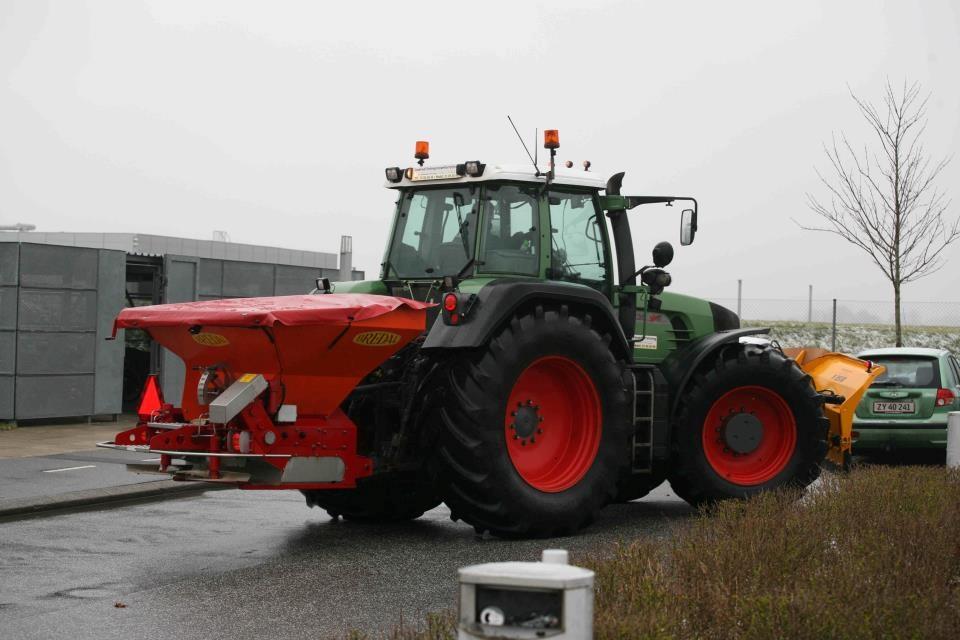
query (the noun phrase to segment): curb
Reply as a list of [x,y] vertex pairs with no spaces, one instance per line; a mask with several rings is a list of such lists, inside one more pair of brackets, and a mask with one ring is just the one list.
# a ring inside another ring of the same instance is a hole
[[230,486],[168,480],[157,480],[130,485],[126,485],[68,492],[50,496],[41,496],[3,501],[0,505],[0,518],[37,515],[50,512],[83,507],[117,505],[143,499],[163,497],[175,497],[206,492],[205,491],[234,488]]

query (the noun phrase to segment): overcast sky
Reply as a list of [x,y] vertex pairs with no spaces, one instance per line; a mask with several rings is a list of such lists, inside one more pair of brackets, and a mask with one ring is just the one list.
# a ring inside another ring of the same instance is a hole
[[[529,139],[535,127],[561,129],[561,159],[590,160],[598,174],[626,171],[625,193],[695,195],[701,205],[700,232],[694,246],[679,248],[677,210],[641,209],[634,214],[634,235],[641,258],[662,238],[677,244],[673,290],[711,297],[732,297],[742,277],[745,297],[804,298],[811,283],[817,298],[890,299],[889,286],[867,257],[835,237],[800,230],[793,220],[816,222],[804,203],[805,192],[821,193],[813,167],[825,165],[821,146],[835,130],[864,143],[870,137],[849,96],[848,88],[866,99],[879,99],[886,78],[918,80],[931,93],[927,147],[937,157],[960,150],[960,4],[955,0],[912,2],[563,2],[392,2],[386,3],[146,1],[60,2],[0,0],[0,224],[24,221],[46,231],[111,231],[167,234],[209,239],[214,229],[226,230],[235,241],[335,252],[342,233],[354,236],[355,265],[376,276],[392,213],[392,195],[382,187],[384,166],[411,164],[414,140],[430,140],[433,161],[522,162],[526,158],[504,116],[509,112]],[[905,290],[906,300],[960,300],[960,242],[948,251],[948,267]],[[945,171],[940,182],[960,209],[959,157]]]

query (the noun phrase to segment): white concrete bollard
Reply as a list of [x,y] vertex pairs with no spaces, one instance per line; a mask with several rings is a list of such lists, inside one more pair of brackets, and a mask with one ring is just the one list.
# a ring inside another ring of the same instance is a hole
[[946,466],[949,468],[956,468],[960,467],[960,411],[949,412],[948,418],[947,433],[946,456]]
[[569,565],[567,550],[550,549],[543,552],[542,562],[509,562],[491,563],[464,567],[459,570],[460,596],[458,640],[549,638],[553,640],[593,640],[593,594],[594,572]]

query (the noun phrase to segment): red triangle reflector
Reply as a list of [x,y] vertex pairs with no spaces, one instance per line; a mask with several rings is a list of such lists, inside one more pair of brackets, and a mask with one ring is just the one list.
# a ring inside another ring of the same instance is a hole
[[155,374],[150,374],[143,389],[137,411],[138,417],[143,421],[148,421],[152,414],[160,410],[164,402],[162,392]]

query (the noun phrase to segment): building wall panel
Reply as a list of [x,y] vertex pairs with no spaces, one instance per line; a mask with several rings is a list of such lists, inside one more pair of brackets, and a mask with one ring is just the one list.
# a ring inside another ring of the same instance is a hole
[[15,418],[14,395],[14,377],[10,376],[0,375],[0,420],[11,420]]
[[316,287],[316,279],[322,276],[321,269],[306,267],[283,266],[279,265],[276,267],[275,280],[275,286],[274,295],[287,295],[306,294]]
[[20,287],[76,289],[95,289],[97,280],[97,251],[83,248],[33,244],[22,244],[20,251]]
[[114,340],[107,340],[112,334],[114,318],[125,305],[124,289],[126,285],[126,254],[121,252],[101,250],[98,257],[98,283],[96,316],[94,409],[94,414],[116,414],[122,411],[124,356],[125,352],[124,331],[120,330]]
[[96,333],[86,333],[21,332],[17,333],[17,355],[16,370],[18,375],[88,374],[93,376],[95,367]]
[[17,299],[18,291],[18,287],[8,286],[4,286],[0,288],[0,330],[13,330],[16,328],[18,303]]
[[223,261],[214,259],[201,259],[199,262],[199,275],[198,290],[201,297],[219,297],[222,295]]
[[17,378],[15,393],[16,419],[32,419],[93,415],[94,379],[92,375],[81,376],[57,375],[55,376],[21,376]]
[[16,287],[19,283],[18,277],[19,269],[19,244],[13,243],[0,243],[0,286],[11,286]]
[[227,261],[223,265],[223,288],[222,295],[227,298],[234,297],[251,297],[270,296],[274,295],[274,272],[275,266],[270,264]]
[[12,331],[0,331],[0,375],[12,375],[16,373],[16,333]]
[[[167,255],[164,259],[164,303],[188,302],[197,300],[199,260],[198,258],[173,255]],[[182,404],[183,387],[185,376],[185,365],[180,357],[166,349],[161,349],[161,385],[166,401],[178,406]]]
[[22,331],[91,331],[96,329],[97,301],[97,291],[58,290],[54,289],[33,289],[21,288],[19,299],[19,315],[18,328]]

